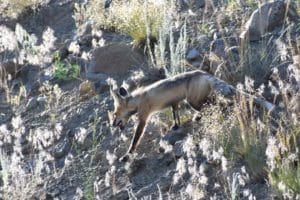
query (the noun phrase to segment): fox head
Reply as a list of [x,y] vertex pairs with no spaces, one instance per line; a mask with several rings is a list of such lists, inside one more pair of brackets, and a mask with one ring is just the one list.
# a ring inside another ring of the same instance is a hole
[[121,87],[119,87],[121,88],[117,91],[111,89],[110,91],[114,101],[114,110],[110,117],[112,122],[112,124],[114,127],[118,127],[122,130],[123,130],[125,126],[131,115],[134,115],[132,114],[136,113],[136,109],[129,106],[129,100],[130,96],[125,88]]

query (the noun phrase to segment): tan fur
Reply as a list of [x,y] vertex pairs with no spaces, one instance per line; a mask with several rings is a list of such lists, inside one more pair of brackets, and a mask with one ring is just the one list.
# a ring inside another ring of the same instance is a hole
[[[112,91],[111,89],[111,93],[114,99],[114,105],[115,107],[113,119],[113,125],[123,128],[132,114],[137,113],[139,122],[130,147],[127,153],[132,153],[136,148],[143,134],[146,123],[152,113],[163,109],[172,106],[175,125],[180,124],[177,108],[179,102],[186,99],[189,104],[196,110],[200,110],[204,100],[210,93],[212,89],[209,79],[207,79],[208,74],[201,71],[193,71],[180,74],[176,76],[156,82],[148,86],[136,90],[129,94],[127,92],[124,88],[120,88],[120,92]],[[123,96],[119,94],[123,92]]]

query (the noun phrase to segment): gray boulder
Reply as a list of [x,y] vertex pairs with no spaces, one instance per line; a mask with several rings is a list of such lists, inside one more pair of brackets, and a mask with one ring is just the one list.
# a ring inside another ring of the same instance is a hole
[[291,5],[283,1],[277,0],[278,1],[264,3],[257,9],[253,12],[250,18],[245,25],[245,30],[241,33],[240,37],[244,40],[255,41],[260,40],[260,38],[264,35],[269,32],[271,32],[277,27],[282,26],[286,18],[287,17],[288,17],[292,20],[294,20],[298,18],[297,12],[295,10]]
[[105,80],[109,77],[113,77],[119,79],[121,76],[123,81],[131,72],[140,69],[143,71],[148,69],[147,64],[147,60],[143,54],[140,50],[135,48],[127,44],[122,43],[118,44],[113,44],[102,47],[97,48],[92,51],[90,60],[86,70],[86,76],[88,80],[95,81],[102,81],[101,85],[105,84]]
[[138,68],[146,64],[145,56],[138,50],[129,45],[125,44],[113,44],[95,49],[92,53],[92,58],[87,70],[89,72],[97,73],[114,74],[122,74],[130,70],[138,67]]

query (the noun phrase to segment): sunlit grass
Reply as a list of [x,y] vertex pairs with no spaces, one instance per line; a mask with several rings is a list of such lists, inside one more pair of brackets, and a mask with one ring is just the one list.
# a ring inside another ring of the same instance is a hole
[[39,4],[42,3],[43,0],[1,0],[0,3],[1,4],[7,4],[9,9],[5,10],[4,15],[6,15],[12,18],[17,18],[21,12],[22,13],[25,10],[30,8],[31,9],[36,9]]

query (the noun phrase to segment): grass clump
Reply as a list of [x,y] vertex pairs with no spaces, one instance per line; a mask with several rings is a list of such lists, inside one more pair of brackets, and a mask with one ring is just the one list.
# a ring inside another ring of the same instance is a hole
[[251,10],[255,10],[258,6],[258,1],[254,0],[245,0],[241,2],[243,3],[240,3],[236,0],[229,0],[227,7],[227,9],[231,11],[235,11],[241,8],[241,5],[247,7],[251,8]]
[[266,157],[265,153],[266,145],[266,139],[264,135],[265,133],[263,130],[262,132],[258,131],[256,126],[257,124],[258,123],[253,120],[251,120],[250,124],[245,125],[241,120],[240,116],[244,115],[240,113],[238,118],[240,125],[240,135],[241,133],[239,140],[240,140],[236,145],[236,150],[238,154],[243,160],[250,173],[254,179],[264,179],[266,176]]
[[80,69],[79,65],[75,64],[67,63],[65,64],[61,59],[58,52],[55,53],[54,61],[55,59],[54,66],[54,77],[59,79],[60,80],[70,80],[78,77],[79,73],[80,73]]
[[296,199],[300,194],[300,166],[299,164],[300,154],[299,150],[300,146],[300,124],[292,124],[287,132],[281,132],[277,133],[276,137],[270,138],[268,143],[268,147],[266,153],[268,157],[269,173],[269,177],[271,185],[275,188],[282,192],[282,193],[285,198]]
[[224,132],[219,134],[218,143],[224,150],[224,154],[226,158],[230,160],[235,161],[239,160],[245,165],[247,170],[251,176],[253,180],[263,180],[267,177],[267,173],[266,169],[267,165],[265,152],[267,144],[267,129],[263,122],[266,121],[254,116],[254,111],[255,109],[251,98],[248,103],[244,96],[242,96],[238,99],[231,117],[230,116],[231,124],[227,124],[224,121],[225,126],[223,130],[225,130]]
[[4,5],[7,5],[7,9],[5,10],[4,11],[4,15],[5,15],[12,18],[17,18],[21,13],[27,9],[30,9],[35,10],[38,6],[38,5],[42,3],[42,0],[1,0],[0,3]]
[[85,12],[85,16],[92,19],[96,26],[106,29],[114,30],[121,33],[127,34],[132,37],[135,44],[146,44],[147,38],[154,40],[156,40],[159,30],[161,26],[165,10],[169,4],[168,1],[162,1],[148,0],[146,1],[132,0],[124,2],[122,1],[113,1],[108,9],[105,9],[103,3],[99,3],[99,1],[93,0],[87,5]]

